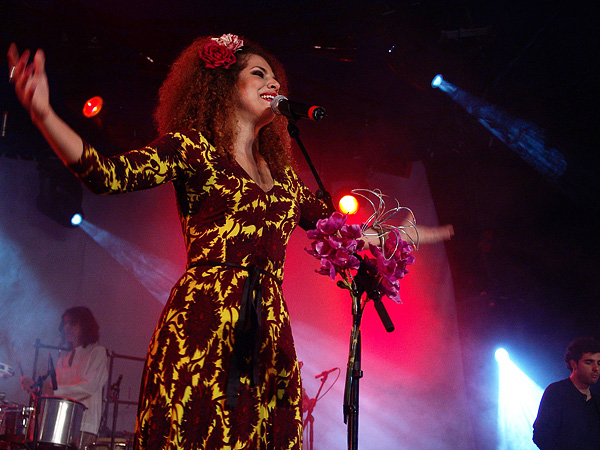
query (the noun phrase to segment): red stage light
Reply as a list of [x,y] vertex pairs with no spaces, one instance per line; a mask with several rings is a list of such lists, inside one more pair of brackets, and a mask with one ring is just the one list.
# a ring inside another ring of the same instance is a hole
[[87,100],[83,108],[83,114],[86,118],[90,118],[95,116],[101,111],[103,104],[103,100],[101,96],[96,96]]
[[346,214],[351,215],[356,213],[358,209],[358,202],[356,198],[352,195],[344,195],[339,201],[339,206],[340,212]]

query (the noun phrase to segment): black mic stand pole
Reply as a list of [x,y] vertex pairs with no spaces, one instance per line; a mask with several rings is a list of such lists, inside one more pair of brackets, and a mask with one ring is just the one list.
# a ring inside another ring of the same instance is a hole
[[[368,272],[361,258],[361,267],[355,278],[357,288],[351,293],[352,301],[353,326],[351,333],[349,357],[346,378],[346,385],[344,397],[344,421],[348,426],[348,450],[358,450],[358,414],[359,392],[359,380],[363,375],[361,368],[361,351],[360,326],[362,315],[362,309],[360,303],[360,299],[363,293],[367,292],[368,298],[373,299],[375,307],[387,331],[393,331],[394,327],[381,300],[381,295],[376,288],[373,278]],[[331,211],[336,211],[331,196],[326,190],[299,136],[300,132],[295,123],[298,118],[292,119],[288,117],[288,132],[292,138],[296,140],[300,149],[310,168],[319,188],[315,194],[317,198],[322,199]]]
[[[381,294],[378,290],[373,274],[369,272],[361,256],[356,255],[361,262],[359,269],[354,279],[354,288],[351,292],[352,302],[353,325],[351,333],[349,356],[346,378],[346,384],[344,396],[344,421],[348,426],[347,430],[348,436],[348,450],[358,450],[359,394],[359,381],[363,376],[361,365],[361,339],[360,328],[363,310],[361,306],[361,298],[364,292],[368,299],[372,299],[377,312],[387,332],[393,332],[395,328],[381,300]],[[341,282],[337,282],[340,287],[346,287]]]
[[344,422],[347,426],[348,450],[358,450],[358,429],[359,407],[359,381],[363,374],[361,368],[361,349],[360,326],[362,315],[362,311],[360,303],[361,293],[355,290],[351,293],[352,301],[352,306],[353,324],[351,332],[349,355],[346,376],[346,382],[344,396]]
[[287,129],[290,136],[295,139],[317,183],[318,189],[314,196],[321,200],[330,208],[331,212],[336,211],[330,193],[326,191],[322,182],[306,150],[300,138],[300,132],[295,123],[297,121],[290,118],[288,118],[288,124]]

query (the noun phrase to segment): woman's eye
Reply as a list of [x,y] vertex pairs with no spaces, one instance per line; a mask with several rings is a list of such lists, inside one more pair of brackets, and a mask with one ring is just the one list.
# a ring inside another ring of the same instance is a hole
[[253,74],[262,77],[260,78],[264,78],[264,73],[261,71],[256,71],[252,72]]

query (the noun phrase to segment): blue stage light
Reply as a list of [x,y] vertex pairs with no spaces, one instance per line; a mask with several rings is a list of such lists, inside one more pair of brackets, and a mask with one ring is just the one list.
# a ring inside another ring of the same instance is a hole
[[82,214],[76,213],[71,217],[71,224],[74,226],[79,226],[83,220]]
[[495,355],[495,359],[499,362],[505,362],[509,360],[510,360],[508,352],[504,349],[502,348],[500,348],[496,350]]
[[437,75],[431,82],[432,87],[437,87],[460,105],[495,136],[513,150],[525,161],[541,174],[553,180],[559,179],[567,170],[567,163],[563,155],[557,149],[546,146],[546,139],[545,130],[533,123],[512,116],[496,106],[474,96],[443,79],[441,75]]

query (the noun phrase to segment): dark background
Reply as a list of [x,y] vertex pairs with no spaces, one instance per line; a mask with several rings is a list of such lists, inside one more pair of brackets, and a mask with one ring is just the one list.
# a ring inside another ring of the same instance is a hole
[[[453,224],[457,235],[446,246],[454,282],[467,386],[474,387],[496,368],[477,365],[480,353],[490,351],[501,341],[541,387],[567,374],[560,361],[567,341],[582,335],[599,336],[598,181],[599,157],[595,136],[598,125],[598,11],[576,2],[544,1],[397,1],[347,2],[331,1],[227,3],[174,1],[167,4],[136,1],[1,1],[0,47],[6,49],[13,40],[22,48],[45,48],[54,107],[89,140],[111,154],[142,145],[155,137],[151,116],[158,89],[174,57],[198,35],[234,32],[259,42],[280,58],[287,70],[293,99],[324,105],[329,116],[319,124],[300,123],[303,138],[328,188],[334,183],[369,188],[369,171],[409,175],[411,161],[424,161],[440,222]],[[567,172],[557,180],[549,180],[528,165],[442,92],[428,85],[437,72],[463,90],[547,131],[545,145],[561,151],[568,163]],[[0,108],[7,113],[6,135],[0,139],[0,156],[10,158],[39,159],[51,154],[16,102],[8,82],[0,83]],[[88,96],[102,94],[106,106],[98,119],[84,120],[79,111]],[[476,36],[452,37],[450,31],[477,30]],[[322,141],[335,142],[323,148]]]

